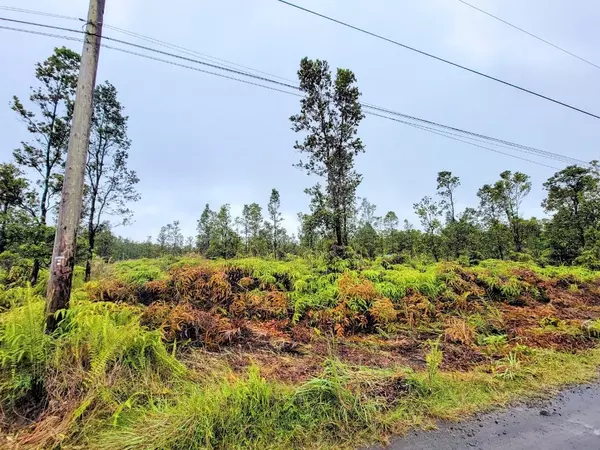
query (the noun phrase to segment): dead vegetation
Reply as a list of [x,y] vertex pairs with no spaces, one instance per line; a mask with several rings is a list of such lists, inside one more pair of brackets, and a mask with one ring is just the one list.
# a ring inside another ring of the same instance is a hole
[[559,277],[550,277],[524,265],[512,267],[463,267],[457,264],[445,263],[423,272],[393,266],[333,272],[318,268],[297,273],[284,268],[265,273],[249,264],[231,262],[226,265],[200,261],[190,265],[179,265],[171,269],[162,278],[140,283],[125,283],[116,278],[88,284],[86,290],[93,299],[146,305],[141,322],[151,329],[161,330],[165,340],[183,347],[203,348],[218,355],[227,353],[238,368],[246,368],[255,357],[268,368],[265,375],[287,381],[314,374],[318,362],[334,351],[341,360],[352,365],[384,368],[402,365],[415,368],[424,367],[427,341],[442,335],[443,368],[450,370],[468,370],[475,366],[489,364],[505,356],[517,345],[574,352],[596,346],[596,340],[583,324],[600,318],[599,282],[592,279],[581,280],[572,274]]

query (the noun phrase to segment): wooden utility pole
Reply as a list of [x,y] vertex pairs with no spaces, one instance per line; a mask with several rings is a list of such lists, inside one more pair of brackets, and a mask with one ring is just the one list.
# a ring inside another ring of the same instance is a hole
[[48,333],[54,331],[57,325],[55,313],[68,307],[70,297],[75,257],[76,241],[82,208],[84,179],[93,109],[93,99],[100,49],[105,0],[90,0],[86,30],[76,94],[72,124],[69,140],[67,158],[54,245],[47,291],[46,312],[46,325]]

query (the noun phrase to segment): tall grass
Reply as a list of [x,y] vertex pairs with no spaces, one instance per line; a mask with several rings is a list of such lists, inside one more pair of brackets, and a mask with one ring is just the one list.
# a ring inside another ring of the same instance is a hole
[[246,377],[229,380],[212,380],[210,387],[188,384],[177,396],[174,402],[163,403],[150,409],[140,409],[131,411],[132,420],[124,419],[124,425],[106,429],[89,440],[89,448],[106,449],[166,449],[179,450],[212,448],[217,449],[256,448],[297,448],[301,446],[312,447],[311,439],[318,435],[321,442],[335,443],[340,440],[346,440],[360,430],[365,432],[373,426],[377,408],[375,404],[363,401],[348,388],[348,378],[344,373],[344,367],[337,361],[331,360],[326,363],[322,376],[313,379],[296,388],[267,381],[261,377],[258,367],[252,365]]

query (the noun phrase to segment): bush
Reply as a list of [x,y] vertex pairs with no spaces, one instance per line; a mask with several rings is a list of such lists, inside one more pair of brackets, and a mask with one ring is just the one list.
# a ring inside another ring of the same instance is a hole
[[166,350],[160,331],[148,331],[141,326],[139,308],[102,302],[72,301],[71,309],[61,313],[59,327],[54,335],[44,333],[44,300],[29,289],[20,291],[23,296],[19,306],[0,314],[0,406],[7,415],[15,414],[31,418],[41,413],[32,432],[36,442],[27,442],[40,447],[54,447],[63,439],[70,438],[75,431],[72,426],[79,417],[86,416],[106,417],[117,412],[120,403],[135,394],[138,385],[146,378],[174,382],[185,374],[185,368]]
[[580,256],[575,259],[575,264],[583,266],[591,270],[600,271],[600,258],[598,255],[598,251],[590,250],[585,250]]

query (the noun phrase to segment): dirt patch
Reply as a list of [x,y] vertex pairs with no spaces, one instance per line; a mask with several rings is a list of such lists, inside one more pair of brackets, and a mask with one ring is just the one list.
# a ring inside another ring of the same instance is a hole
[[576,335],[558,331],[548,331],[526,330],[519,338],[520,342],[531,347],[544,348],[549,348],[560,351],[574,352],[594,348],[598,343],[597,339],[590,338],[584,334]]
[[446,342],[441,345],[441,349],[443,352],[443,358],[441,366],[443,370],[449,370],[468,371],[475,366],[480,364],[487,360],[486,356],[473,347]]

